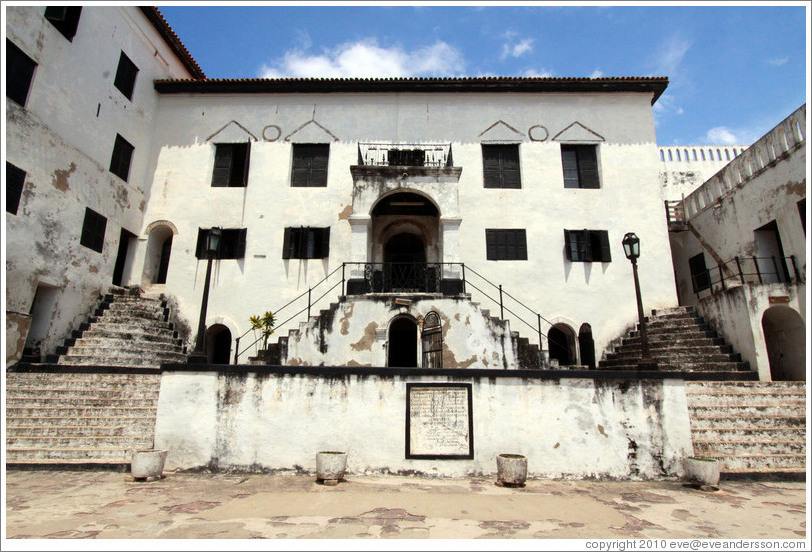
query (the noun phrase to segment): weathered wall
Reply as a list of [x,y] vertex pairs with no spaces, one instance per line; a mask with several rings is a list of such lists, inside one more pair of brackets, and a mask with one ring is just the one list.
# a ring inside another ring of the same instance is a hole
[[[323,450],[347,451],[349,473],[417,473],[442,477],[494,474],[498,453],[517,453],[527,456],[529,477],[642,479],[681,475],[680,459],[693,454],[684,383],[676,380],[640,380],[634,381],[575,379],[546,380],[521,378],[390,376],[371,373],[338,375],[263,373],[223,374],[207,372],[165,372],[162,378],[155,441],[156,447],[168,449],[167,469],[210,467],[221,469],[314,471],[316,452]],[[474,458],[470,460],[417,460],[405,458],[406,381],[472,383]]]
[[[290,332],[287,358],[284,364],[295,366],[388,366],[387,353],[390,340],[389,327],[394,318],[405,316],[418,322],[418,327],[422,327],[422,319],[431,311],[438,313],[442,326],[443,352],[443,368],[498,368],[515,369],[519,367],[507,324],[494,321],[468,300],[461,298],[425,297],[415,296],[411,306],[397,306],[392,296],[353,296],[332,308],[322,316],[325,322],[323,327],[315,316],[306,323],[302,323],[298,331]],[[420,357],[421,347],[417,342],[418,362],[422,366]],[[418,329],[417,340],[421,334]]]
[[725,166],[748,147],[747,145],[724,146],[712,145],[659,146],[660,174],[660,181],[664,198],[668,200],[681,200],[684,196],[688,195]]
[[[17,215],[6,214],[6,306],[10,325],[6,335],[24,335],[27,328],[15,325],[14,312],[29,313],[39,283],[59,290],[41,349],[50,353],[89,312],[99,292],[110,285],[122,227],[136,233],[141,229],[153,164],[151,142],[156,120],[158,98],[151,85],[153,79],[189,75],[136,6],[83,8],[76,35],[70,43],[43,17],[45,6],[13,6],[6,9],[6,36],[38,64],[25,108],[6,98],[6,160],[26,171],[25,185]],[[86,206],[108,218],[102,254],[79,244]],[[136,147],[127,183],[108,171],[116,133]],[[139,69],[132,101],[128,100],[113,84],[122,49]],[[16,359],[21,351],[13,351],[11,357]],[[8,338],[10,344],[20,340]]]
[[[165,292],[176,296],[186,319],[197,320],[206,264],[193,257],[199,227],[247,228],[247,247],[244,259],[215,261],[207,325],[220,315],[237,322],[236,336],[247,330],[249,316],[278,308],[347,261],[373,261],[376,238],[363,220],[375,200],[357,191],[349,168],[357,163],[359,142],[451,143],[455,165],[461,174],[440,182],[410,176],[398,181],[396,188],[425,194],[440,208],[440,238],[448,239],[437,245],[443,261],[463,262],[551,321],[566,320],[576,334],[583,323],[591,324],[598,359],[607,345],[637,319],[630,263],[624,258],[620,243],[625,232],[635,231],[643,242],[640,269],[643,296],[646,309],[673,306],[676,301],[660,187],[650,95],[629,93],[461,94],[356,94],[165,95],[161,99],[158,161],[144,225],[167,219],[177,227]],[[523,188],[515,190],[484,189],[481,142],[490,140],[519,142]],[[560,150],[562,142],[593,143],[599,146],[601,189],[564,189]],[[330,142],[328,181],[326,188],[290,188],[291,142]],[[251,141],[250,171],[246,188],[212,188],[210,184],[216,142]],[[331,226],[330,257],[317,260],[282,260],[281,251],[285,226]],[[608,263],[571,263],[565,259],[563,229],[608,230],[613,260]],[[526,228],[528,261],[486,261],[485,232],[486,228]],[[536,342],[534,331],[511,319],[511,327]],[[495,312],[498,305],[473,291],[473,299]],[[134,272],[144,272],[143,254]],[[324,308],[337,297],[327,297],[318,308]]]

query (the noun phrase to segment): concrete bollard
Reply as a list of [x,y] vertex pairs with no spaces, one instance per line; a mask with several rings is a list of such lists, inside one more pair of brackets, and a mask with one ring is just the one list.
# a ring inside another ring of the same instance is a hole
[[151,449],[147,450],[133,451],[131,459],[131,473],[133,478],[137,480],[144,480],[151,477],[158,478],[163,478],[162,474],[168,453],[168,450],[162,450]]
[[527,476],[527,460],[525,456],[517,454],[499,454],[497,457],[497,480],[496,485],[510,487],[519,487],[524,486]]
[[347,452],[329,451],[322,451],[317,453],[316,464],[316,473],[317,481],[325,485],[336,485],[338,481],[343,479],[346,471],[347,456]]
[[720,478],[720,463],[713,459],[693,457],[683,458],[684,479],[689,482],[711,487],[718,485]]

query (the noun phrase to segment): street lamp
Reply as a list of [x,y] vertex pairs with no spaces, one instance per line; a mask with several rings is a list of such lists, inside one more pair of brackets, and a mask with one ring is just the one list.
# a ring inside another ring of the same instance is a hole
[[208,361],[205,349],[206,319],[207,307],[211,274],[212,262],[218,251],[222,234],[222,228],[216,227],[211,229],[207,232],[206,241],[207,269],[206,271],[204,287],[195,349],[188,358],[187,363],[194,364],[204,364]]
[[630,232],[625,235],[622,241],[625,257],[631,261],[633,272],[636,296],[642,351],[641,358],[638,363],[638,369],[657,370],[657,362],[650,357],[644,313],[643,309],[637,267],[637,259],[640,255],[640,240],[635,234]]

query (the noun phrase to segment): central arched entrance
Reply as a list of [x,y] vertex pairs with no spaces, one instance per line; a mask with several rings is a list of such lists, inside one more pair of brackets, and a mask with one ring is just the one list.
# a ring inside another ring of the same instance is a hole
[[417,367],[417,325],[415,320],[407,316],[401,316],[392,321],[389,328],[388,367]]

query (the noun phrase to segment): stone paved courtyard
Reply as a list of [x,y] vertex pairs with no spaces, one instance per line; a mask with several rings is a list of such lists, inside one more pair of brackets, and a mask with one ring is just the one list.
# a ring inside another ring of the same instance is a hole
[[446,539],[536,539],[699,538],[806,539],[806,485],[800,482],[722,482],[716,493],[689,488],[679,481],[617,482],[530,480],[524,488],[500,488],[490,479],[431,479],[395,476],[349,476],[346,481],[332,487],[317,484],[312,476],[294,475],[167,473],[165,479],[135,482],[128,473],[96,471],[7,471],[5,537],[13,550],[15,539],[246,539],[257,538],[316,539]]

